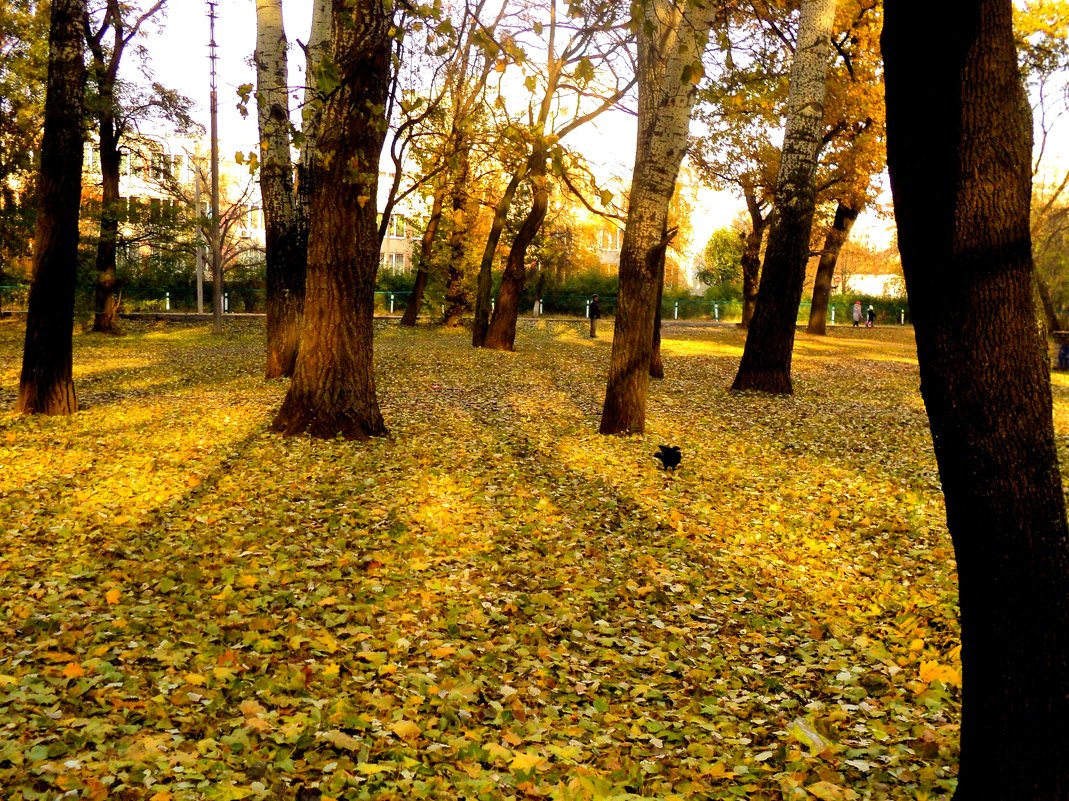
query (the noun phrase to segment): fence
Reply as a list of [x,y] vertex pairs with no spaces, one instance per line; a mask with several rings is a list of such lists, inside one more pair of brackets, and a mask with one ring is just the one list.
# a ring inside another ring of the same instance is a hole
[[[197,312],[196,287],[180,286],[164,288],[128,286],[121,291],[122,312]],[[685,297],[663,299],[660,313],[663,320],[701,321],[735,323],[741,320],[743,301]],[[582,294],[547,294],[540,299],[538,314],[584,318],[588,316],[590,296]],[[224,290],[224,312],[262,313],[266,306],[266,290],[258,287],[230,286]],[[376,291],[375,296],[375,313],[398,315],[403,314],[412,293],[408,291]],[[28,297],[28,287],[24,285],[0,285],[0,311],[25,310]],[[904,304],[882,301],[877,307],[877,324],[904,323],[909,321],[908,307]],[[827,320],[830,324],[851,325],[851,302],[830,303]],[[606,295],[599,298],[603,316],[614,316],[618,297]],[[211,313],[213,293],[211,284],[203,287],[203,305],[205,312]],[[808,322],[811,304],[803,301],[799,308],[797,319],[800,324]],[[521,307],[521,316],[533,313],[533,300],[527,299]],[[425,300],[424,313],[434,314],[435,310]],[[87,288],[82,292],[87,302],[91,303],[91,290]]]

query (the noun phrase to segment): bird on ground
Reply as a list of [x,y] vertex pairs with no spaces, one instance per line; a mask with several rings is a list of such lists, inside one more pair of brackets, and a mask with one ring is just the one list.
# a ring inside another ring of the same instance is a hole
[[681,461],[681,452],[679,446],[674,446],[660,445],[657,453],[654,454],[654,458],[660,460],[665,470],[672,469],[674,471]]

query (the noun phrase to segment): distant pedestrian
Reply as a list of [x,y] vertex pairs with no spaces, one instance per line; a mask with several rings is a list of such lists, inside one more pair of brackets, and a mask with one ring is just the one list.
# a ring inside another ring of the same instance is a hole
[[874,327],[876,313],[875,312],[873,305],[869,304],[867,311],[866,327]]
[[601,309],[598,295],[594,294],[590,302],[589,307],[590,333],[590,338],[596,338],[596,321],[601,317]]
[[860,300],[855,302],[852,312],[853,327],[859,327],[862,317],[862,305]]

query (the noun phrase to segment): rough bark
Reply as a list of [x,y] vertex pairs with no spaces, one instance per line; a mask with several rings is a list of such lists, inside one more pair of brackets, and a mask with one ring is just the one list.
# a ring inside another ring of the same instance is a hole
[[428,266],[431,262],[434,241],[440,224],[446,191],[446,184],[444,180],[439,180],[436,184],[432,199],[432,205],[427,224],[421,237],[420,252],[420,259],[413,288],[400,323],[403,326],[411,327],[416,325],[418,315],[428,278]]
[[269,379],[292,375],[296,360],[308,240],[299,226],[293,182],[293,167],[290,153],[287,42],[282,13],[282,0],[256,0],[257,45],[254,57],[257,74],[257,105],[260,140],[260,188],[265,227],[267,346],[265,377]]
[[664,369],[661,351],[662,317],[662,306],[665,271],[666,247],[659,250],[657,269],[659,276],[656,281],[656,300],[649,374],[651,378],[660,380],[664,379]]
[[650,0],[642,8],[644,19],[638,37],[638,136],[627,220],[620,256],[620,280],[610,368],[600,427],[602,434],[641,433],[645,431],[645,417],[657,300],[659,250],[664,252],[669,204],[686,144],[691,109],[694,101],[694,85],[687,77],[698,66],[716,5]]
[[72,340],[83,152],[82,127],[86,73],[83,59],[84,39],[82,33],[84,0],[53,0],[50,17],[48,78],[37,196],[38,216],[35,231],[32,280],[29,296],[24,351],[16,411],[25,414],[73,414],[78,408],[72,373]]
[[733,390],[756,390],[779,394],[790,394],[793,390],[791,379],[791,360],[816,198],[815,178],[823,115],[826,70],[830,51],[830,37],[836,4],[835,0],[803,0],[797,47],[792,65],[782,154],[775,195],[776,211],[771,224],[755,309]]
[[827,329],[828,306],[837,259],[845,242],[860,211],[859,204],[847,205],[841,201],[837,205],[832,226],[827,231],[815,278],[809,319],[806,333],[821,335],[826,335]]
[[514,347],[520,297],[523,290],[526,274],[526,252],[545,219],[549,202],[549,186],[546,173],[546,155],[543,150],[532,155],[533,165],[530,176],[533,187],[532,206],[517,233],[510,248],[497,299],[483,345],[490,349],[513,351]]
[[743,186],[744,196],[751,222],[750,231],[745,237],[743,252],[740,259],[743,279],[743,304],[739,328],[748,329],[756,306],[761,259],[761,249],[768,220],[758,199],[756,189],[752,182],[745,182]]
[[[310,166],[313,193],[305,305],[300,347],[290,388],[272,427],[288,435],[306,432],[316,437],[362,439],[387,433],[378,407],[373,370],[373,327],[374,283],[379,251],[376,213],[377,167],[386,129],[383,113],[389,81],[390,16],[382,0],[332,0],[332,51],[341,82],[324,101],[315,156]],[[352,165],[364,165],[355,172]]]
[[[917,343],[922,395],[927,409],[958,569],[963,673],[961,752],[956,801],[999,799],[1051,801],[1069,798],[1069,728],[1069,537],[1051,414],[1052,400],[1045,346],[1036,327],[1029,228],[1031,122],[1014,52],[1011,0],[989,0],[946,6],[915,0],[888,2],[882,46],[886,67],[888,160],[904,270]],[[938,48],[925,47],[931,29],[946,33]]]

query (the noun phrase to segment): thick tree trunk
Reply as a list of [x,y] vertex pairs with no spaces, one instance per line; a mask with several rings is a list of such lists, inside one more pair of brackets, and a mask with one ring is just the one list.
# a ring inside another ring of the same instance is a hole
[[821,335],[826,335],[828,306],[837,259],[861,209],[846,205],[841,200],[837,206],[832,227],[827,231],[815,278],[807,333]]
[[[382,0],[332,0],[332,48],[341,83],[326,99],[319,125],[316,155],[311,165],[313,194],[305,307],[300,346],[291,386],[272,427],[288,435],[306,432],[316,437],[358,439],[387,433],[378,407],[373,370],[373,327],[374,283],[379,251],[376,213],[377,167],[387,125],[381,116],[389,83],[390,16]],[[354,173],[352,165],[366,165]]]
[[298,217],[293,184],[293,167],[290,152],[290,128],[288,94],[287,40],[283,24],[282,0],[256,0],[257,46],[254,59],[257,71],[257,103],[260,140],[260,187],[265,226],[267,310],[267,352],[265,377],[269,379],[292,375],[298,350],[300,320],[307,253],[307,238]]
[[[928,413],[958,568],[963,677],[961,751],[956,801],[1062,801],[1069,797],[1069,727],[1069,537],[1052,421],[1052,400],[1045,345],[1036,326],[1029,227],[1031,122],[1014,51],[1011,0],[980,0],[970,4],[937,5],[921,0],[888,2],[882,44],[886,67],[888,158],[903,264],[918,348],[922,393]],[[940,48],[926,47],[930,30],[945,32]]]
[[118,213],[119,208],[120,152],[114,116],[113,86],[101,86],[99,101],[102,105],[98,130],[100,159],[102,179],[102,202],[99,223],[99,236],[96,257],[97,278],[95,296],[95,312],[92,330],[101,333],[115,333],[118,327],[117,278],[116,258],[119,223]]
[[413,288],[400,323],[403,326],[411,327],[416,325],[418,315],[428,278],[428,268],[431,262],[433,246],[439,226],[442,214],[446,189],[446,182],[442,180],[437,183],[432,199],[432,205],[428,221],[421,239],[420,254],[420,260]]
[[667,229],[668,210],[681,160],[684,156],[695,87],[687,78],[694,65],[700,61],[714,10],[710,5],[649,0],[642,9],[644,20],[638,42],[638,136],[627,220],[620,257],[620,281],[610,368],[600,427],[601,434],[644,433],[648,389],[659,283],[663,283],[659,261],[667,244],[664,233]]
[[549,196],[549,186],[546,175],[544,151],[533,155],[534,165],[530,174],[533,187],[532,206],[515,237],[511,246],[496,303],[484,343],[485,348],[512,351],[514,347],[520,297],[523,290],[526,274],[525,262],[527,249],[539,230],[548,210]]
[[529,165],[525,164],[523,168],[514,173],[495,208],[495,213],[484,249],[479,269],[475,308],[475,316],[472,341],[473,347],[482,347],[485,343],[487,333],[490,325],[493,263],[499,241],[506,224],[509,209],[521,181],[526,176]]
[[35,231],[32,281],[29,296],[24,351],[16,409],[18,413],[73,414],[78,408],[72,375],[72,341],[83,152],[82,128],[86,74],[83,57],[84,40],[82,32],[84,0],[52,0],[50,23],[48,79],[37,198],[38,214]]
[[744,248],[740,259],[741,263],[743,283],[743,303],[741,320],[739,324],[739,328],[748,329],[756,306],[761,259],[761,248],[768,220],[764,215],[754,185],[749,181],[742,185],[751,223],[751,228],[744,241]]
[[776,192],[776,211],[771,224],[756,306],[737,375],[732,390],[756,390],[780,394],[791,394],[791,360],[815,204],[815,177],[824,105],[825,79],[836,0],[803,0],[798,41],[792,66],[783,148]]

